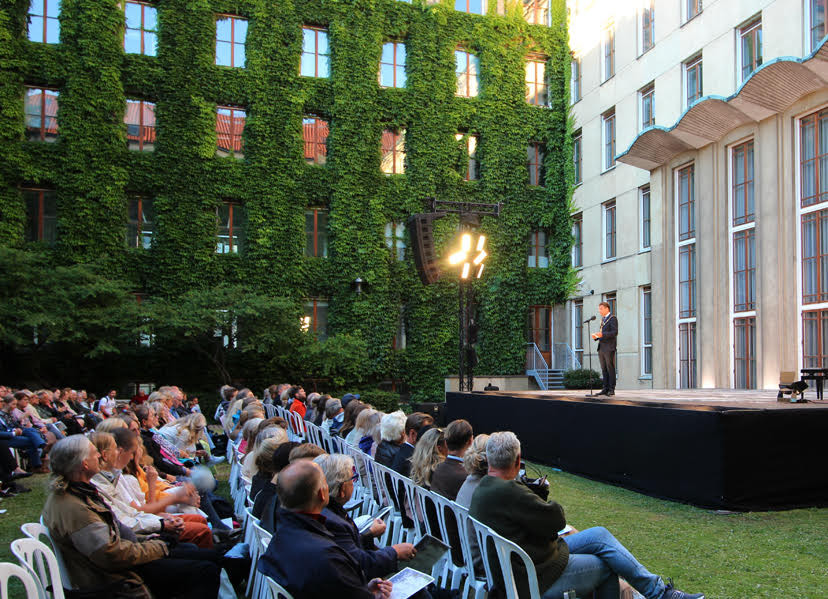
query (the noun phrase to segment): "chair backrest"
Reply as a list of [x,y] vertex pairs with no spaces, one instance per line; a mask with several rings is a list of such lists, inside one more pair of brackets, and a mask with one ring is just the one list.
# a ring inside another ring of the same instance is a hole
[[286,411],[289,428],[289,432],[293,434],[294,440],[301,442],[303,442],[305,438],[305,427],[303,418],[296,412]]
[[309,421],[305,421],[305,425],[308,439],[308,441],[322,448],[321,441],[321,431],[318,426],[313,423]]
[[780,371],[780,384],[791,384],[797,380],[797,373],[793,371]]
[[[18,559],[23,567],[27,569],[32,574],[39,586],[45,599],[50,596],[54,599],[64,599],[63,583],[57,559],[52,550],[45,544],[34,538],[22,538],[11,542],[11,551]],[[51,588],[51,594],[46,590]]]
[[[49,543],[57,560],[62,580],[65,588],[70,589],[74,589],[75,585],[71,582],[63,557],[59,548],[52,538],[47,526],[45,526],[42,514],[39,521],[40,526],[39,531],[45,531],[45,533],[40,533],[46,535],[49,541]],[[24,533],[24,534],[28,534],[27,530],[20,526]],[[32,531],[32,528],[27,529]]]
[[293,599],[292,595],[285,590],[282,586],[277,583],[271,578],[266,576],[265,579],[266,583],[269,593],[269,599]]
[[470,556],[466,556],[469,547],[463,542],[464,530],[462,523],[463,516],[462,512],[466,509],[436,492],[428,491],[435,506],[441,531],[441,539],[450,546],[453,563],[458,566],[468,565]]
[[7,562],[0,562],[0,599],[8,599],[10,595],[8,587],[9,579],[13,577],[20,579],[25,589],[27,599],[39,599],[39,591],[38,586],[32,574],[28,571],[19,565]]
[[[507,599],[519,599],[512,559],[513,555],[517,557],[519,563],[523,563],[530,593],[529,599],[541,599],[535,567],[532,561],[522,548],[501,536],[489,527],[470,516],[469,520],[474,528],[476,536],[482,555],[488,583],[490,590],[502,582]],[[494,570],[495,562],[499,567],[499,571]]]
[[277,407],[271,404],[264,404],[265,411],[266,413],[266,417],[269,419],[275,417],[277,413],[276,408]]

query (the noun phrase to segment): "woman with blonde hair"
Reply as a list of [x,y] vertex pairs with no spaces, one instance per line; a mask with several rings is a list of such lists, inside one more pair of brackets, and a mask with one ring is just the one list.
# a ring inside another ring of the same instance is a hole
[[102,421],[96,426],[95,431],[97,433],[110,433],[114,430],[118,428],[128,428],[126,421],[120,418],[109,418]]
[[162,427],[158,432],[163,437],[178,448],[179,452],[183,455],[192,456],[202,450],[197,450],[197,444],[204,436],[204,430],[206,427],[206,419],[203,414],[198,413],[188,415]]
[[459,489],[455,502],[460,505],[468,509],[470,506],[472,496],[482,478],[488,474],[488,466],[486,452],[486,444],[490,435],[482,434],[475,436],[472,444],[463,456],[463,464],[468,476]]
[[[248,445],[248,450],[242,462],[242,476],[252,479],[258,471],[257,461],[260,454],[264,451],[263,447],[265,443],[273,439],[276,440],[268,444],[271,455],[276,446],[280,445],[288,440],[287,432],[282,428],[278,426],[272,426],[263,430],[254,437],[251,435]],[[256,426],[253,430],[257,430]]]
[[448,452],[443,432],[440,428],[431,428],[418,440],[411,458],[411,479],[417,484],[425,488],[430,489],[432,475],[437,466],[445,460]]

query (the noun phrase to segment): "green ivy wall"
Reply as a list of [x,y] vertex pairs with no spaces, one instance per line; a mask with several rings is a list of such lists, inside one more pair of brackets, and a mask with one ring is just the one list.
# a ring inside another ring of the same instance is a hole
[[[159,37],[157,57],[123,54],[124,15],[115,0],[62,0],[60,45],[37,44],[26,40],[27,0],[5,0],[0,11],[0,239],[14,247],[24,244],[25,212],[20,187],[35,185],[56,189],[58,198],[58,241],[54,249],[56,261],[101,263],[113,277],[127,278],[137,291],[174,296],[184,289],[230,280],[294,298],[329,298],[329,333],[348,332],[366,338],[379,377],[403,377],[417,399],[440,397],[443,377],[456,370],[456,283],[449,278],[430,287],[420,284],[411,256],[398,263],[384,245],[384,223],[426,210],[424,198],[504,203],[501,217],[482,222],[492,253],[483,280],[477,283],[482,313],[478,372],[497,374],[522,372],[528,306],[565,301],[576,279],[569,266],[570,247],[571,143],[568,116],[569,57],[564,0],[551,0],[551,27],[525,24],[519,1],[506,1],[506,14],[470,15],[453,11],[453,0],[429,5],[420,0],[157,0]],[[24,141],[23,94],[25,84],[59,88],[59,141],[50,144]],[[219,12],[249,18],[245,69],[215,66],[215,17]],[[153,153],[127,151],[124,120],[125,98],[150,100],[157,105],[157,142]],[[132,192],[154,196],[157,220],[151,251],[125,248],[126,196]],[[244,160],[216,157],[215,105],[239,105],[247,111]],[[311,79],[298,76],[303,24],[329,28],[331,78]],[[245,243],[238,255],[216,255],[216,206],[224,200],[240,201],[246,215]],[[407,88],[381,90],[376,79],[383,41],[406,41]],[[304,163],[301,118],[309,113],[330,120],[328,163],[323,167]],[[304,210],[311,205],[329,209],[329,258],[304,257]],[[525,99],[524,60],[530,52],[547,56],[550,107],[530,106]],[[379,169],[381,132],[388,127],[406,128],[406,174],[386,177]],[[480,56],[480,95],[475,98],[455,97],[454,51],[458,44]],[[460,130],[479,135],[480,180],[464,181],[466,158],[454,135]],[[550,268],[527,269],[528,234],[541,228],[549,232]],[[545,186],[529,187],[526,165],[527,143],[546,143]],[[400,306],[405,306],[407,349],[392,351]],[[454,241],[456,218],[439,221],[438,238],[445,244]],[[350,283],[359,276],[366,282],[365,292],[356,296]]]

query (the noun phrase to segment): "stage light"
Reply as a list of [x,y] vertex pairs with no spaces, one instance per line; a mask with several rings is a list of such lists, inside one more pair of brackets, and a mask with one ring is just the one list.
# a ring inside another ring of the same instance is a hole
[[481,264],[485,258],[486,258],[487,254],[485,251],[479,250],[480,253],[474,258],[473,262],[476,266],[477,265]]
[[463,279],[467,279],[469,274],[470,269],[470,265],[467,261],[463,266],[463,269],[461,274],[461,278]]
[[477,278],[479,279],[481,276],[484,268],[484,264],[481,263],[476,277]]
[[461,241],[462,252],[469,252],[471,248],[471,234],[463,234]]
[[[486,237],[480,234],[475,241],[474,235],[469,233],[464,233],[461,237],[460,244],[460,248],[455,252],[449,255],[448,261],[450,265],[455,266],[462,264],[460,279],[468,279],[472,271],[472,266],[477,268],[476,278],[480,278],[483,271],[483,264],[488,255],[485,249]],[[475,248],[476,255],[472,258],[472,248]]]
[[478,252],[482,252],[486,240],[485,236],[482,235],[478,238],[477,249]]

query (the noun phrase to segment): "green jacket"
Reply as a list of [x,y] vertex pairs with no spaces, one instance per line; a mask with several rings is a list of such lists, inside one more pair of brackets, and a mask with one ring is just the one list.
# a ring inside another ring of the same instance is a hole
[[[563,539],[559,538],[557,532],[565,527],[566,523],[563,508],[556,502],[545,502],[524,485],[514,480],[508,481],[488,475],[482,478],[472,498],[469,512],[471,516],[495,530],[500,535],[517,544],[528,554],[535,566],[541,593],[559,578],[568,563],[569,549]],[[524,570],[522,566],[514,569],[519,597],[529,597],[529,591]],[[502,587],[502,582],[496,581],[496,586]],[[500,568],[493,568],[496,573]],[[490,559],[496,558],[490,554]]]

